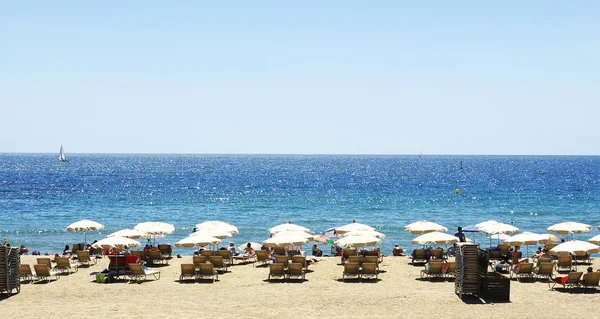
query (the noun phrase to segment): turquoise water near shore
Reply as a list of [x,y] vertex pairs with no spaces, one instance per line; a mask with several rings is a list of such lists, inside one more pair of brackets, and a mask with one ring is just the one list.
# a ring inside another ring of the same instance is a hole
[[[404,232],[404,225],[423,219],[434,221],[448,227],[451,233],[460,225],[465,226],[491,219],[513,224],[523,231],[544,232],[546,227],[562,221],[576,221],[591,224],[595,229],[589,234],[574,235],[576,239],[584,240],[598,233],[597,227],[600,223],[600,157],[590,156],[421,156],[217,155],[136,155],[114,154],[68,154],[70,162],[58,163],[56,154],[0,154],[0,237],[7,237],[13,245],[22,244],[42,252],[60,252],[65,245],[83,241],[83,233],[66,233],[65,228],[71,223],[84,218],[95,220],[105,225],[105,230],[88,233],[87,239],[99,239],[110,233],[146,221],[165,221],[175,225],[175,232],[158,241],[172,244],[188,235],[196,224],[208,220],[223,220],[236,225],[241,232],[230,239],[237,244],[246,241],[261,241],[268,238],[268,228],[288,221],[308,227],[315,233],[356,220],[373,226],[388,236],[380,247],[388,253],[396,242],[406,248],[412,248],[410,241],[414,236]],[[488,244],[485,235],[479,234],[476,239]],[[176,249],[177,253],[190,254],[191,249]]]

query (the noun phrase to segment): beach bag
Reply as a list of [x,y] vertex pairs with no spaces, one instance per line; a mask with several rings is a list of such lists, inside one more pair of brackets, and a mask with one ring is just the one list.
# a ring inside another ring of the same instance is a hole
[[104,274],[100,273],[99,273],[97,274],[96,275],[96,282],[99,283],[105,283],[106,281],[106,276]]

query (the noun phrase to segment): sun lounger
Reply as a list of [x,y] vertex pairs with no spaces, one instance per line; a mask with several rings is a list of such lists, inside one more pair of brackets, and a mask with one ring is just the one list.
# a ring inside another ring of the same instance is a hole
[[359,265],[359,268],[362,264],[363,257],[361,256],[349,256],[347,260],[347,262],[356,263]]
[[370,263],[366,262],[362,264],[361,275],[362,278],[368,277],[373,278],[378,281],[378,267],[377,263]]
[[286,251],[284,247],[274,247],[273,250],[273,255],[276,256],[282,256],[287,255]]
[[538,262],[538,267],[534,269],[534,274],[536,278],[546,277],[549,280],[551,280],[553,275],[554,269],[554,264],[550,262]]
[[305,270],[304,266],[300,263],[293,263],[293,262],[288,264],[288,280],[292,278],[293,277],[294,278],[301,279],[302,283],[305,279]]
[[360,267],[358,263],[345,262],[344,266],[343,275],[343,280],[344,282],[346,278],[351,278],[349,277],[355,278],[359,278],[359,280],[361,275],[360,272]]
[[36,279],[37,279],[41,281],[49,281],[53,275],[56,279],[59,279],[58,274],[58,273],[50,269],[50,267],[46,264],[36,264],[35,266],[34,264],[35,275]]
[[291,262],[292,263],[298,263],[302,264],[302,266],[305,270],[306,271],[308,267],[308,263],[305,256],[293,256]]
[[490,250],[489,253],[489,259],[492,260],[501,260],[502,258],[501,251],[495,250]]
[[283,264],[285,269],[287,269],[289,262],[289,260],[287,256],[275,256],[275,263],[279,263]]
[[92,263],[96,264],[97,260],[98,259],[94,258],[92,259],[89,251],[84,250],[80,250],[76,252],[77,256],[77,261],[79,265],[86,264],[87,266],[91,266]]
[[145,253],[141,250],[133,250],[129,253],[132,253],[130,254],[139,258],[139,259],[145,261],[144,254]]
[[426,263],[427,261],[427,251],[424,249],[415,249],[413,252],[412,260],[411,262],[413,266],[416,263]]
[[229,250],[218,250],[216,255],[222,257],[223,261],[229,266],[233,265],[233,260]]
[[57,257],[55,258],[56,264],[56,269],[62,272],[66,272],[71,273],[77,272],[78,268],[77,269],[77,264],[72,264],[70,258],[66,257]]
[[50,270],[54,269],[55,265],[52,262],[50,258],[44,257],[40,257],[42,258],[37,258],[37,264],[43,264],[48,266]]
[[344,249],[342,252],[342,263],[345,263],[351,255],[352,256],[356,256],[357,254],[357,250],[355,249]]
[[163,256],[159,250],[149,250],[147,254],[148,261],[150,261],[150,263],[155,264],[159,263],[159,262],[163,264],[168,264],[168,259],[167,259]]
[[520,281],[522,277],[523,278],[533,278],[534,274],[533,275],[533,270],[534,264],[532,263],[520,263],[517,268],[512,268],[510,277],[512,278],[513,273],[515,275],[518,281]]
[[29,264],[21,264],[20,267],[20,279],[30,281],[32,284],[34,277],[34,275],[31,268]]
[[447,277],[455,277],[456,263],[457,262],[447,262],[445,266],[446,266],[446,269],[444,271],[444,275]]
[[[549,282],[549,286],[551,290],[553,290],[556,285],[559,284],[563,286],[563,288],[567,288],[570,290],[575,287],[579,287],[580,283],[580,279],[583,273],[581,272],[570,272],[567,276],[563,277],[559,277],[555,278],[553,282]],[[550,286],[552,283],[554,284],[550,287]]]
[[145,281],[147,277],[151,275],[157,280],[161,279],[160,278],[160,271],[152,270],[145,270],[141,264],[129,264],[129,267],[131,271],[130,275],[129,273],[130,280],[134,281],[139,282]]
[[223,271],[223,273],[227,272],[227,264],[221,256],[212,256],[209,258],[209,262],[213,265],[216,270],[220,270],[219,269]]
[[586,252],[584,252],[580,254],[575,254],[574,258],[576,263],[580,264],[585,263],[590,264],[592,263],[591,256]]
[[172,257],[172,246],[169,244],[160,244],[159,243],[158,248],[162,256],[166,258],[171,259]]
[[436,260],[443,260],[443,250],[440,248],[434,248],[436,249],[431,249],[429,250],[431,258],[435,257]]
[[378,256],[365,256],[363,260],[363,263],[375,263],[377,267],[378,271],[379,270],[379,266],[380,262]]
[[199,264],[204,263],[208,262],[207,261],[205,256],[193,256],[193,264],[194,264],[196,269],[200,268],[199,267]]
[[572,266],[572,256],[570,255],[560,255],[562,256],[558,256],[558,258],[556,261],[556,267],[557,271],[570,271]]
[[197,277],[196,268],[195,264],[191,263],[193,264],[181,264],[181,273],[179,279],[180,282],[182,282],[185,277],[191,277],[195,280]]
[[589,272],[584,274],[582,280],[581,279],[581,284],[587,291],[587,288],[595,288],[600,287],[600,272],[596,271],[597,272]]
[[264,265],[264,264],[268,264],[270,262],[269,255],[268,251],[264,250],[257,250],[255,251],[256,255],[256,260],[257,264],[259,262]]
[[430,279],[432,277],[442,277],[444,276],[443,267],[444,264],[442,260],[430,260],[427,267],[425,269],[421,270],[421,278],[424,278],[425,276]]
[[214,251],[210,250],[203,250],[200,252],[200,256],[203,256],[207,258],[208,261],[209,257],[214,256],[215,256],[215,255]]
[[284,278],[286,277],[285,268],[284,264],[280,263],[273,263],[269,265],[269,270],[268,281],[271,282],[271,278],[273,277]]
[[218,273],[214,268],[213,264],[211,263],[202,263],[200,264],[199,265],[199,270],[197,274],[197,278],[199,279],[212,278],[214,283],[216,278],[217,281],[218,279]]

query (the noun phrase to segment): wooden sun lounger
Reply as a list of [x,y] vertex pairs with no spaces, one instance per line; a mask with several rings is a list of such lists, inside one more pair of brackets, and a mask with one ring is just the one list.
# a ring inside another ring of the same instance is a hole
[[271,282],[272,277],[284,278],[286,277],[285,268],[284,264],[280,263],[273,263],[269,265],[269,270],[268,281]]
[[95,258],[92,259],[89,251],[84,250],[80,250],[76,252],[77,258],[77,263],[78,261],[79,265],[86,264],[87,266],[91,266],[92,263],[96,264],[97,263],[97,259]]
[[377,282],[378,278],[378,267],[377,263],[370,263],[366,262],[362,264],[361,274],[362,280],[366,277],[374,278]]
[[216,270],[220,270],[224,272],[222,273],[226,273],[227,271],[228,266],[225,262],[222,256],[212,256],[209,258],[209,262],[213,265]]
[[160,271],[152,270],[145,270],[141,264],[129,264],[129,269],[130,267],[131,272],[129,275],[131,281],[141,282],[146,280],[147,276],[153,275],[152,276],[157,280],[161,279],[160,278]]
[[534,274],[537,279],[544,277],[550,280],[552,279],[554,270],[554,264],[550,262],[539,262],[538,267],[534,269]]
[[[563,288],[566,288],[570,290],[575,287],[579,287],[580,283],[580,279],[583,274],[582,272],[570,272],[566,277],[562,277],[554,278],[556,279],[552,282],[548,282],[550,290],[553,290],[556,285],[559,284],[563,286]],[[562,279],[564,281],[558,281]],[[553,282],[553,284],[550,288],[550,286]]]
[[199,279],[212,278],[214,284],[215,280],[218,280],[218,273],[214,268],[213,264],[209,263],[202,263],[204,264],[199,264],[199,270],[197,274],[197,278]]
[[58,274],[57,272],[51,270],[50,267],[49,268],[47,264],[36,264],[35,266],[34,264],[35,275],[36,279],[40,281],[50,281],[51,277],[53,276],[57,279],[59,279]]
[[294,278],[301,279],[302,283],[305,279],[305,270],[304,266],[300,263],[293,263],[293,262],[288,264],[288,280]]
[[516,269],[511,269],[510,277],[512,278],[513,273],[515,275],[518,281],[520,281],[522,277],[523,278],[533,278],[534,274],[533,275],[533,270],[534,264],[532,263],[520,263]]
[[55,258],[56,264],[56,269],[62,272],[66,272],[71,273],[77,272],[78,268],[77,269],[77,264],[72,264],[70,258],[66,257],[57,257]]
[[269,255],[268,251],[264,250],[257,250],[255,251],[256,257],[256,263],[267,264],[270,262]]
[[31,268],[29,264],[21,264],[20,267],[20,279],[25,280],[27,280],[33,283],[34,275]]
[[421,270],[421,278],[422,278],[426,277],[430,279],[432,277],[442,277],[444,276],[443,267],[444,264],[442,260],[430,260],[429,264],[429,268]]
[[180,283],[181,282],[183,281],[185,277],[192,277],[195,281],[197,277],[196,267],[195,264],[191,263],[193,264],[181,264],[181,273],[179,279]]
[[347,262],[344,265],[343,278],[342,278],[344,282],[346,278],[359,278],[359,280],[361,276],[359,263],[355,263]]
[[455,277],[456,266],[456,262],[447,262],[446,265],[446,270],[444,271],[444,275],[447,277]]
[[581,279],[581,284],[586,290],[589,288],[600,288],[600,271],[595,271],[597,272],[589,272],[584,274],[582,280]]

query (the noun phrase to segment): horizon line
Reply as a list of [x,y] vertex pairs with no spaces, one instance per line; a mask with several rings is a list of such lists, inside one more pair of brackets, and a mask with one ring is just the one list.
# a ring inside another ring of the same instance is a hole
[[[411,153],[407,154],[393,153],[192,153],[174,152],[176,153],[156,152],[142,152],[122,153],[118,152],[114,153],[104,152],[82,152],[80,153],[68,153],[70,158],[73,155],[198,155],[221,156],[225,155],[238,156],[250,155],[253,156],[398,156],[425,157],[448,156],[532,156],[544,156],[548,157],[553,156],[570,156],[591,157],[600,156],[599,154],[498,154],[435,154],[433,153],[429,154]],[[1,155],[47,155],[59,154],[54,152],[0,152]]]

